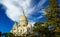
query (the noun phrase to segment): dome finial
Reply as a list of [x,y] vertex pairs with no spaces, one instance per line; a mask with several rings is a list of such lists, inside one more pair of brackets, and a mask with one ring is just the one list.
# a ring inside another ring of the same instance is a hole
[[24,10],[22,10],[22,15],[24,15]]

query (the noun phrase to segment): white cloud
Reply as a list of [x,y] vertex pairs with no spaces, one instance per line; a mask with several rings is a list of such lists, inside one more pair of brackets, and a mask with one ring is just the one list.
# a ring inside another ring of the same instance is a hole
[[36,19],[39,19],[43,17],[44,16],[40,16]]
[[[32,8],[31,9],[31,4],[29,3],[33,3],[31,1],[33,0],[1,0],[0,2],[5,6],[7,7],[6,13],[8,17],[14,21],[18,21],[19,16],[20,17],[22,11],[22,7],[24,9],[25,13],[26,16],[29,17],[30,17],[29,14],[32,14],[34,12],[40,11],[38,10],[43,7],[41,6],[47,1],[45,0],[41,0],[38,5],[36,5]],[[38,17],[41,18],[43,17]],[[32,22],[32,21],[31,20],[31,22]],[[33,21],[33,23],[34,23],[34,22]]]
[[34,6],[32,12],[40,11],[38,10],[42,8],[43,8],[43,4],[48,0],[40,0],[40,2],[36,5]]
[[[24,10],[26,14],[27,11],[26,10],[28,8],[30,3],[29,4],[30,0],[26,0],[24,1],[24,0],[1,0],[2,4],[7,7],[6,13],[9,18],[15,21],[19,21],[17,20],[21,14],[22,11],[22,7]],[[18,4],[16,5],[16,4]],[[17,5],[19,5],[17,6]],[[16,3],[15,2],[16,2]],[[18,6],[19,6],[19,7]]]
[[46,14],[46,12],[43,8],[41,11],[38,11],[44,14]]

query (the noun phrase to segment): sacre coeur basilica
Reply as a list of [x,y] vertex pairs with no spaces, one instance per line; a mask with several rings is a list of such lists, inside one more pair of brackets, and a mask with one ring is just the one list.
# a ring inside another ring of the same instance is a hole
[[16,24],[16,21],[14,24],[10,32],[14,34],[16,36],[21,36],[26,34],[30,34],[32,31],[32,24],[31,26],[30,21],[29,23],[24,13],[24,11],[22,11],[22,14],[19,18],[18,24]]

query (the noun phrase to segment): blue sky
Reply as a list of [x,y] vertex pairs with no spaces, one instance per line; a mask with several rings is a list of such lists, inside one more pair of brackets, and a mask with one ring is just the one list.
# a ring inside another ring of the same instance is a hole
[[43,7],[48,5],[48,0],[0,0],[0,31],[3,32],[8,32],[12,29],[14,22],[14,21],[18,22],[18,18],[21,16],[22,10],[23,9],[27,18],[31,24],[35,24],[34,23],[39,21],[42,22],[43,22],[45,17],[41,15],[44,14],[45,14],[45,12],[43,8],[45,8]]

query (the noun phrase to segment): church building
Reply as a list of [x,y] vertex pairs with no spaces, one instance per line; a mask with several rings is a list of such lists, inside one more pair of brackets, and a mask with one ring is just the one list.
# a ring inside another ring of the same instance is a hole
[[14,24],[11,31],[10,32],[14,34],[16,36],[21,36],[26,34],[30,34],[32,31],[32,26],[28,21],[24,13],[24,12],[23,10],[22,14],[19,19],[18,24],[16,24],[16,21]]

